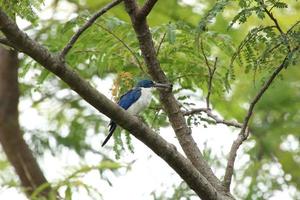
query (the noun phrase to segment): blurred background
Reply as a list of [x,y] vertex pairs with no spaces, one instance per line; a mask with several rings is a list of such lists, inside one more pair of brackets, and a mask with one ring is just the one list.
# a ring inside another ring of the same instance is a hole
[[[101,149],[101,144],[107,133],[108,118],[99,113],[69,89],[67,85],[43,68],[29,57],[21,53],[18,57],[20,62],[19,77],[20,97],[19,101],[20,123],[23,136],[39,163],[47,179],[65,199],[105,199],[158,200],[173,199],[177,200],[198,199],[195,195],[172,169],[140,142],[119,129],[107,146]],[[218,57],[217,67],[212,86],[211,104],[215,114],[224,119],[242,122],[250,102],[274,69],[279,66],[286,55],[286,48],[279,33],[272,28],[273,22],[255,6],[255,1],[239,1],[169,0],[158,1],[148,18],[161,66],[174,86],[174,93],[184,109],[188,110],[205,106],[209,75],[204,58],[199,51],[200,43],[211,64]],[[272,85],[258,104],[250,124],[251,135],[238,152],[232,188],[233,194],[239,199],[266,199],[277,200],[300,199],[300,151],[299,147],[300,131],[300,86],[299,51],[289,65]],[[81,36],[66,58],[66,63],[77,71],[103,94],[115,101],[138,80],[147,77],[145,65],[141,55],[136,37],[122,3],[109,11]],[[16,22],[28,35],[44,45],[52,52],[60,51],[79,27],[94,13],[110,1],[78,0],[36,0],[19,3],[9,3],[16,16]],[[218,177],[222,177],[225,171],[227,154],[233,141],[239,133],[239,129],[217,124],[202,113],[187,117],[188,122],[193,131],[194,138]],[[0,156],[0,199],[9,199],[22,200],[26,198],[22,191],[18,178],[2,150]],[[180,148],[157,97],[152,102],[150,107],[142,116],[143,120],[166,139]],[[266,1],[285,33],[300,19],[300,2],[293,0],[285,1]],[[300,26],[296,24],[288,37],[292,45],[299,45]]]

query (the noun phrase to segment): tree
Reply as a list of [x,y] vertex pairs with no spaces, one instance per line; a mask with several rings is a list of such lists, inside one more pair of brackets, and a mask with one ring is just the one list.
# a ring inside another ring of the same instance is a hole
[[[94,107],[97,111],[104,114],[146,145],[169,165],[201,199],[236,199],[230,190],[237,150],[251,134],[256,142],[257,152],[248,153],[259,161],[251,163],[259,170],[261,163],[262,155],[267,154],[266,158],[274,158],[279,160],[285,172],[291,174],[292,178],[286,180],[298,187],[299,176],[291,167],[297,165],[296,153],[278,148],[284,141],[280,130],[275,143],[270,144],[262,139],[260,132],[273,130],[260,125],[276,123],[288,117],[289,134],[297,136],[298,129],[289,129],[297,125],[294,118],[299,112],[282,110],[273,114],[268,105],[262,105],[264,95],[274,98],[267,91],[272,91],[271,85],[281,74],[286,78],[281,82],[292,83],[287,71],[298,71],[293,68],[299,61],[299,21],[295,21],[283,27],[276,15],[281,9],[285,9],[288,4],[278,1],[264,1],[258,0],[233,2],[225,0],[217,1],[203,16],[195,26],[195,18],[180,20],[187,12],[157,12],[169,3],[181,11],[186,10],[192,11],[191,7],[179,6],[177,1],[159,2],[156,10],[156,0],[149,0],[139,4],[134,0],[114,0],[91,15],[79,11],[79,15],[65,24],[51,19],[40,28],[34,27],[38,22],[38,18],[32,11],[33,6],[39,7],[39,0],[34,4],[18,1],[9,3],[1,1],[0,20],[0,29],[3,34],[2,44],[26,55],[20,63],[24,66],[19,74],[23,76],[31,70],[37,69],[41,72],[37,83],[42,86],[47,81],[61,90],[68,87],[77,93],[80,97],[70,93],[62,98],[57,97],[53,91],[48,93],[40,92],[45,97],[55,98],[60,103],[79,110],[73,116],[72,122],[65,119],[67,114],[63,111],[55,116],[57,122],[59,116],[64,119],[57,123],[52,137],[59,143],[75,150],[80,154],[91,149],[83,141],[86,136],[84,132],[91,126],[96,132],[102,125],[102,121],[95,113],[86,117],[82,111],[86,105],[82,105],[82,100]],[[123,91],[132,85],[133,76],[149,76],[156,82],[178,84],[179,88],[175,90],[159,90],[160,103],[154,105],[155,109],[148,112],[145,119],[149,122],[161,109],[165,113],[152,122],[154,125],[152,129],[139,119],[127,113],[93,87],[90,83],[95,76],[102,78],[111,73],[119,73],[115,83],[114,93],[118,90]],[[229,152],[224,177],[218,178],[213,172],[210,165],[196,143],[191,132],[191,127],[200,124],[216,124],[220,123],[237,128],[240,131]],[[178,152],[175,146],[161,137],[155,130],[167,125],[167,117],[185,155]],[[52,195],[56,193],[57,186],[50,185],[44,179],[28,189],[28,196],[40,194]],[[206,106],[202,108],[194,108],[183,88],[192,91],[201,90],[206,93]],[[24,31],[20,30],[13,19],[15,14],[32,22],[34,39],[30,38]],[[227,22],[221,12],[233,9],[236,14],[229,25],[229,31],[217,24]],[[268,198],[263,194],[254,194],[258,182],[254,175],[246,198]],[[164,17],[175,22],[163,24],[159,23],[150,29],[147,21],[148,15],[151,22],[160,13]],[[114,149],[119,157],[123,145],[119,132],[115,137]],[[102,18],[103,14],[116,6],[120,7],[115,17]],[[69,134],[64,138],[59,132],[63,123],[70,123]],[[15,148],[13,145],[5,145],[8,139],[4,138],[0,140],[6,153]],[[244,23],[249,19],[254,27],[250,30],[236,23]],[[24,87],[24,96],[28,95],[29,88],[37,86],[19,83]],[[286,91],[285,98],[294,97],[296,102],[299,97],[292,92]],[[249,78],[249,72],[253,73],[253,82],[243,81],[245,76]],[[11,163],[18,173],[18,165],[6,154]],[[217,110],[225,118],[235,118],[235,121],[225,120],[217,115]],[[15,102],[13,121],[17,123],[16,104]],[[255,89],[251,84],[259,81],[262,83]],[[239,32],[246,33],[244,39],[239,36],[235,37]],[[44,141],[45,146],[50,146],[42,137],[36,141]],[[251,123],[252,115],[257,109],[257,115]],[[128,23],[123,17],[127,13],[130,19]],[[245,170],[244,177],[254,172]],[[39,98],[36,104],[43,102],[46,98]],[[247,102],[247,106],[239,107],[241,102]],[[81,4],[75,2],[79,10],[82,9]],[[69,195],[69,184],[64,195]],[[84,119],[87,128],[80,125]],[[244,89],[243,84],[248,85],[244,92],[239,90]],[[5,135],[9,131],[3,130],[0,134]],[[130,137],[127,137],[127,142],[130,148]],[[29,186],[22,181],[23,188]],[[7,113],[5,106],[2,116]],[[270,190],[279,186],[273,186],[273,181]],[[293,7],[293,3],[289,2],[289,7]],[[51,32],[44,27],[51,27]],[[229,106],[227,100],[233,101]],[[45,69],[38,68],[36,63]],[[125,7],[117,6],[122,3]],[[28,160],[25,156],[20,159]],[[237,87],[236,91],[230,87]],[[58,82],[57,77],[63,80]],[[250,98],[245,94],[251,94]]]

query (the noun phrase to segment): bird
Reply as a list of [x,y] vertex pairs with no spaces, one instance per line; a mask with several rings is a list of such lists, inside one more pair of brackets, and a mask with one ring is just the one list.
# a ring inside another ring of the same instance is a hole
[[[151,80],[146,79],[148,80],[142,80],[138,81],[137,85],[133,88],[120,97],[120,100],[118,101],[118,105],[133,115],[137,115],[138,114],[148,107],[151,101],[153,88],[165,88],[169,89],[173,86],[169,84],[157,83]],[[112,119],[109,124],[109,133],[102,144],[102,147],[108,142],[117,127],[117,125]]]

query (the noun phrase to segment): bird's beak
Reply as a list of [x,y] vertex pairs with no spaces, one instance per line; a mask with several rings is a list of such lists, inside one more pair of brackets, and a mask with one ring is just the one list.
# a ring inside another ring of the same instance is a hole
[[158,83],[155,82],[153,87],[159,88],[163,88],[170,89],[172,88],[172,84],[168,84]]

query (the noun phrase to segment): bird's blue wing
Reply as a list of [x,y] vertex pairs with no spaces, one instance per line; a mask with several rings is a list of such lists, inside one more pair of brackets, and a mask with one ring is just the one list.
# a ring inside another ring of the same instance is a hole
[[[118,103],[118,105],[122,107],[122,108],[126,110],[134,103],[138,100],[141,95],[141,88],[135,88],[133,89],[132,89],[120,97],[120,99]],[[113,134],[113,133],[117,127],[117,124],[113,121],[111,119],[109,126],[109,132],[108,136],[107,136],[102,144],[103,147],[106,144]]]
[[[138,100],[142,93],[141,88],[135,88],[128,91],[128,92],[121,96],[121,97],[118,103],[119,105],[120,106],[126,110],[135,102]],[[117,124],[113,121],[111,120],[109,124],[109,132],[107,136],[102,144],[103,147],[108,141],[110,139],[114,132],[117,127]]]
[[134,103],[138,100],[141,95],[141,88],[135,88],[128,91],[128,92],[121,96],[120,101],[119,99],[118,105],[125,109],[126,110]]

